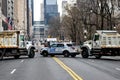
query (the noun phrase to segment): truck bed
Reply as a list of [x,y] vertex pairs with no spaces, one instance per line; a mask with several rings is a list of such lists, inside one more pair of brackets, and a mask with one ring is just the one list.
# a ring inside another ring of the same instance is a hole
[[18,44],[19,46],[18,41],[18,36],[19,32],[17,31],[2,31],[4,32],[0,32],[0,48],[18,48]]

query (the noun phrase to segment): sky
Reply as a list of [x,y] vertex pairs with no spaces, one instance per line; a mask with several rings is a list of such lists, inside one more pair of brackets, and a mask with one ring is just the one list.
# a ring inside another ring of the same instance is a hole
[[[40,10],[40,3],[44,2],[42,1],[44,0],[34,0],[34,19],[35,21],[39,21],[40,19],[40,13],[41,15]],[[58,0],[57,3],[58,1],[58,11],[61,12],[61,4],[62,0]],[[53,3],[54,0],[49,0],[50,2],[48,3]]]

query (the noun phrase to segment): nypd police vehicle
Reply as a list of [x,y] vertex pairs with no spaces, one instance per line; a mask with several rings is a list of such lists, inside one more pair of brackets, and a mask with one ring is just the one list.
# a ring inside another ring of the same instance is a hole
[[53,56],[56,55],[64,55],[64,57],[70,57],[68,56],[74,57],[79,54],[80,54],[80,48],[73,46],[73,44],[71,43],[55,43],[49,46],[50,47],[45,47],[40,50],[40,54],[44,56],[45,57],[47,57],[49,55]]

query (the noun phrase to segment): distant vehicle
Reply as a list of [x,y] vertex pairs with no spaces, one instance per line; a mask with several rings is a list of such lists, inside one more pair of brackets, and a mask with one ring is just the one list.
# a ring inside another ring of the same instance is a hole
[[82,52],[81,54],[83,58],[88,58],[90,56],[95,56],[97,58],[101,58],[101,56],[120,56],[120,35],[117,31],[105,30],[97,30],[93,37],[93,39],[85,42],[84,43],[82,47],[81,46]]
[[56,55],[64,55],[64,57],[70,57],[68,56],[74,57],[79,54],[80,54],[80,53],[79,49],[74,46],[72,45],[74,44],[68,43],[55,43],[51,45],[52,46],[42,48],[40,51],[40,54],[44,56],[45,57],[47,57],[49,55],[53,56]]
[[44,42],[45,47],[47,47],[57,42],[57,38],[46,38],[45,43]]
[[14,30],[6,31],[8,30],[0,32],[0,59],[4,59],[2,58],[5,57],[14,56],[14,58],[18,58],[22,55],[25,55],[29,57],[29,58],[33,58],[35,55],[35,50],[36,50],[34,46],[30,41],[26,41],[24,35],[25,34],[23,34],[19,31]]

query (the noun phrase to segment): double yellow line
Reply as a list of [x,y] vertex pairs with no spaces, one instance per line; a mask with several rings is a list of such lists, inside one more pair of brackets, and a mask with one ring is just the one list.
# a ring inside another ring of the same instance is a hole
[[84,80],[79,76],[72,70],[61,61],[59,59],[55,57],[52,58],[65,70],[71,75],[74,80]]

